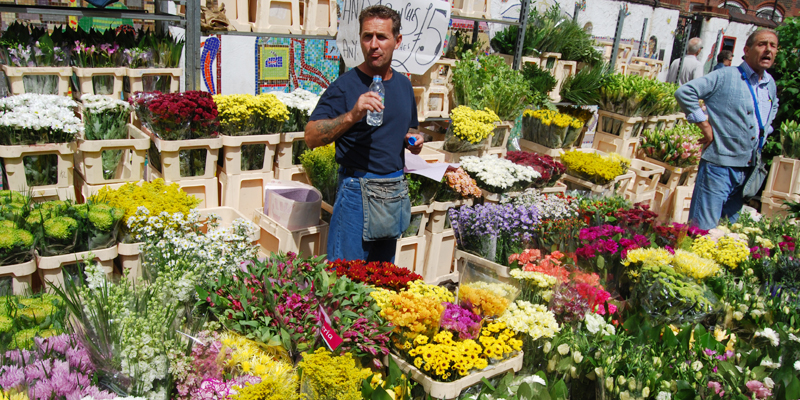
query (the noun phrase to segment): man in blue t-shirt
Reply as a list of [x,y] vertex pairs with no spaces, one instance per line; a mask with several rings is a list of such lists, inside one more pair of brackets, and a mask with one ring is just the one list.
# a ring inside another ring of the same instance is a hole
[[[327,250],[329,259],[380,261],[394,261],[397,240],[410,223],[410,204],[407,185],[403,175],[405,147],[415,154],[421,152],[423,139],[416,131],[418,124],[415,99],[409,79],[391,68],[393,51],[399,47],[402,39],[399,14],[386,6],[372,6],[363,10],[359,16],[361,46],[365,61],[333,82],[321,97],[305,129],[305,139],[310,149],[336,142],[336,161],[340,165],[337,194],[330,226]],[[384,102],[379,94],[368,91],[374,76],[382,77],[385,90]],[[367,111],[383,111],[383,123],[379,126],[369,126],[366,121]],[[413,137],[416,142],[411,146],[408,140]]]

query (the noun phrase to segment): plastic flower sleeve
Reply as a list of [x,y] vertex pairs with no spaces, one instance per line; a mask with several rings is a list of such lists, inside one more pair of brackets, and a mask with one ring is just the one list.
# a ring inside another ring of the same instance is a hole
[[493,276],[492,272],[484,268],[468,262],[460,279],[460,284],[458,290],[458,299],[459,305],[485,318],[495,318],[501,316],[520,293],[519,284],[515,281],[503,282]]
[[466,140],[459,138],[454,132],[452,125],[450,126],[445,134],[445,138],[443,146],[443,150],[450,152],[457,153],[484,150],[489,146],[489,136],[476,143],[472,143]]
[[704,285],[700,284],[678,273],[671,266],[650,266],[642,268],[638,282],[634,286],[632,292],[632,298],[640,303],[642,308],[656,321],[660,324],[673,324],[693,323],[704,319],[710,314],[714,313],[719,299]]

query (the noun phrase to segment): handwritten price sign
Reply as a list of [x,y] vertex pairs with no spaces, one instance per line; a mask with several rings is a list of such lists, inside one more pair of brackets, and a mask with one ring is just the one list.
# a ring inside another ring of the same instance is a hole
[[359,24],[358,17],[361,10],[372,5],[382,4],[400,13],[402,41],[400,46],[393,54],[392,68],[400,72],[418,74],[423,74],[440,58],[444,45],[451,14],[451,6],[449,1],[437,0],[432,1],[414,0],[343,0],[337,40],[337,45],[347,67],[355,67],[364,61],[359,39]]

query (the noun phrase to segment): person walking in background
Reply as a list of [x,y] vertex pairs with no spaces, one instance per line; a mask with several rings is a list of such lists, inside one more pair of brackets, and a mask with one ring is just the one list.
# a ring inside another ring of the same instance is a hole
[[[692,80],[703,76],[703,64],[698,57],[703,48],[701,39],[697,37],[689,39],[686,56],[683,57],[683,69],[679,71],[681,64],[681,59],[677,59],[672,62],[669,68],[667,82],[676,82],[682,85]],[[678,75],[680,71],[680,77]]]
[[717,64],[713,67],[712,72],[725,67],[731,66],[733,58],[733,53],[728,50],[722,50],[717,57]]
[[[742,207],[745,186],[760,188],[761,182],[747,182],[760,162],[760,154],[765,139],[773,130],[771,125],[778,108],[775,80],[765,71],[773,65],[777,53],[778,37],[775,31],[768,29],[760,29],[749,36],[744,47],[744,62],[736,68],[723,68],[702,78],[693,80],[682,86],[675,92],[675,97],[690,123],[696,123],[703,133],[703,137],[700,141],[704,146],[691,202],[689,217],[690,223],[702,229],[711,229],[716,227],[723,216],[735,222]],[[707,116],[699,106],[699,99],[705,101]]]

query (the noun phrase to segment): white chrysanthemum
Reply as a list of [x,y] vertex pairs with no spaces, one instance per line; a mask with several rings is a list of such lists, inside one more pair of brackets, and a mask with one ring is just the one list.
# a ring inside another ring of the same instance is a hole
[[770,328],[764,328],[764,329],[755,333],[754,337],[763,337],[769,340],[772,346],[778,347],[780,343],[780,339],[777,332]]

